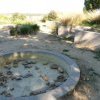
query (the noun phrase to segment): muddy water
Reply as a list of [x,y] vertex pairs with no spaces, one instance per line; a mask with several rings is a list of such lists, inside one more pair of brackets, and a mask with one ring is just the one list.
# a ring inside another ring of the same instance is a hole
[[66,69],[66,68],[68,65],[62,60],[57,58],[52,55],[43,54],[25,53],[16,53],[8,55],[7,55],[3,57],[0,57],[0,95],[7,96],[12,96],[17,97],[24,96],[35,95],[46,92],[47,91],[51,90],[57,87],[63,83],[63,82],[67,80],[68,76]]

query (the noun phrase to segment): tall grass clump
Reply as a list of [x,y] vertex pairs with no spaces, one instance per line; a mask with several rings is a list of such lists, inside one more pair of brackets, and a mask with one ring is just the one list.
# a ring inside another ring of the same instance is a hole
[[65,26],[66,28],[69,27],[69,28],[68,32],[71,33],[73,28],[74,27],[81,24],[83,21],[85,19],[83,14],[74,14],[72,15],[68,16],[70,15],[66,15],[61,18],[60,17],[60,21],[61,25]]
[[95,25],[93,26],[98,25],[100,25],[100,10],[93,10],[95,11],[90,11],[85,13],[86,21],[85,19],[84,24],[91,26]]

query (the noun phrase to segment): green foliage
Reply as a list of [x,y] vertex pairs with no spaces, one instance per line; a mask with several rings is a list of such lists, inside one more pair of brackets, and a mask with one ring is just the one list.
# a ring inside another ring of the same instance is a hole
[[10,30],[10,35],[13,36],[17,35],[17,31],[16,28],[12,27]]
[[100,7],[100,0],[85,0],[84,5],[85,5],[85,9],[88,10],[92,10],[99,9]]
[[20,24],[18,25],[16,25],[16,27],[11,29],[10,31],[10,35],[14,35],[12,36],[17,35],[23,35],[36,34],[39,30],[39,26],[36,24],[21,24],[23,25]]

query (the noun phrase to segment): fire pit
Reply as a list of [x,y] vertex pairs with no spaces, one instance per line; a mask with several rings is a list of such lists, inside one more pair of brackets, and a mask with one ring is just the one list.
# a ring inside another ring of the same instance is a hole
[[78,67],[75,62],[68,57],[61,54],[49,51],[43,50],[36,50],[28,49],[26,50],[21,50],[15,51],[5,52],[0,55],[0,98],[1,98],[0,100],[12,100],[10,99],[19,100],[41,100],[42,98],[43,97],[48,94],[54,96],[58,98],[59,97],[64,95],[73,89],[77,83],[79,79],[80,75],[80,71]]

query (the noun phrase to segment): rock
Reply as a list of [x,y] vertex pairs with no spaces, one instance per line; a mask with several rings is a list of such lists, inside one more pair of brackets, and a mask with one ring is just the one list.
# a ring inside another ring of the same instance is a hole
[[74,40],[75,46],[77,46],[79,48],[85,48],[93,50],[100,49],[100,33],[96,32],[88,31],[82,31],[75,34],[75,39]]
[[63,83],[60,82],[56,82],[55,85],[57,87],[61,85]]
[[50,86],[52,88],[56,87],[55,86],[55,81],[51,80],[49,81],[50,83],[49,87]]
[[38,90],[30,92],[31,97],[33,95],[37,95],[43,93],[47,92],[45,91],[49,89],[48,86],[43,88],[42,88]]
[[28,78],[33,76],[33,74],[29,73],[27,73],[27,74],[22,77],[24,78]]
[[43,65],[48,65],[48,62],[43,62]]
[[28,64],[30,65],[24,65],[25,68],[32,68],[32,65]]
[[6,91],[4,91],[0,94],[8,97],[12,96],[10,95],[12,94]]
[[13,67],[16,68],[18,67],[18,64],[13,64]]
[[47,76],[45,75],[46,76],[42,76],[42,78],[44,81],[48,81],[49,80]]
[[35,61],[31,60],[27,60],[26,63],[29,64],[36,64],[38,62],[34,60]]
[[20,77],[16,77],[15,80],[22,80],[22,78]]
[[31,93],[30,91],[30,96],[40,94],[42,92],[40,91],[32,91]]
[[49,67],[52,69],[58,69],[59,66],[56,64],[54,64]]
[[10,97],[11,95],[12,94],[7,92],[6,91],[5,96]]
[[39,70],[39,67],[37,66],[35,66],[35,70]]
[[64,75],[60,75],[58,76],[56,81],[59,82],[63,82],[65,79]]
[[12,71],[7,71],[7,75],[12,75],[13,74]]
[[5,65],[4,68],[10,70],[11,68],[9,65]]
[[12,80],[22,80],[22,75],[18,74],[14,74],[12,77]]
[[15,88],[11,88],[10,91],[13,91],[14,89]]
[[64,73],[64,70],[60,67],[59,66],[58,70],[60,73]]

